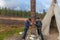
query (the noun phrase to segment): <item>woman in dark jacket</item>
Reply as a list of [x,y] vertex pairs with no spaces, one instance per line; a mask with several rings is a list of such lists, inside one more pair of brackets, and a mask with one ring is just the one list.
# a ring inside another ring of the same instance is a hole
[[25,40],[26,35],[30,25],[31,25],[31,19],[30,17],[27,21],[26,19],[24,31],[22,39]]
[[38,34],[40,37],[41,35],[41,40],[44,40],[43,35],[41,30],[42,28],[42,23],[40,18],[38,16],[36,19],[36,23],[35,24],[37,28]]

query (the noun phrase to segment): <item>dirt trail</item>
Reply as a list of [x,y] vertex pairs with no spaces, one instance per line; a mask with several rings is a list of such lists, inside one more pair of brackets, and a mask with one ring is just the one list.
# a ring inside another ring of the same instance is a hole
[[22,20],[24,21],[28,18],[24,18],[12,17],[0,17],[0,19],[12,20]]

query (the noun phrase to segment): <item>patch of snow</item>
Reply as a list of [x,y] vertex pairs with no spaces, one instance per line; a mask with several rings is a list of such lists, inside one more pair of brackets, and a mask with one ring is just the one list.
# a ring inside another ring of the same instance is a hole
[[19,32],[20,35],[24,33],[23,32]]

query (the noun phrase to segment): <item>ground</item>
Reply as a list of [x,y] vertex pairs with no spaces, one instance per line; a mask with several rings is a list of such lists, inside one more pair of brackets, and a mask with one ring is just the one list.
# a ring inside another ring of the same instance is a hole
[[50,30],[51,32],[49,36],[48,40],[58,40],[58,32],[57,28],[53,28]]
[[[52,32],[50,34],[47,38],[45,38],[46,40],[57,40],[57,37],[58,37],[58,32],[56,31],[56,29],[53,30],[53,29],[51,29]],[[14,20],[18,20],[18,22],[22,20],[24,21],[26,20],[26,18],[13,18],[13,17],[10,18],[10,17],[0,17],[0,20],[3,19],[5,21],[5,20],[13,20],[14,21],[14,23],[11,24],[14,24],[15,22]],[[4,38],[4,40],[20,40],[22,35],[17,35],[17,36],[15,34],[8,37],[8,38]],[[0,31],[4,31],[5,29],[1,30],[1,28],[0,28]],[[0,35],[1,37],[2,35]],[[9,24],[10,25],[11,23]],[[1,21],[0,22],[1,23]],[[10,22],[8,21],[8,22]],[[13,26],[13,27],[15,27]],[[17,22],[17,21],[16,21]],[[1,26],[1,25],[0,26]],[[6,35],[5,36],[6,36]]]
[[[52,34],[45,40],[57,40],[57,33],[53,34]],[[10,37],[9,37],[6,39],[4,40],[17,40],[15,39],[20,40],[21,38],[21,36],[16,37],[14,36]]]
[[[53,28],[50,34],[47,38],[44,39],[47,40],[57,40],[58,34],[58,33],[55,28],[53,31]],[[14,40],[21,40],[21,36],[23,35],[18,35],[17,37],[13,36],[11,37],[7,37],[9,38],[5,40],[11,40],[9,39]]]
[[58,35],[56,32],[55,34],[51,34],[47,40],[59,40],[57,39]]

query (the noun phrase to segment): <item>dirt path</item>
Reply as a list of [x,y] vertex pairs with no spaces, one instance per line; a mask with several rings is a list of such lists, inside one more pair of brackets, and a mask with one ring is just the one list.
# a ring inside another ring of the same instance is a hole
[[24,21],[28,18],[24,18],[12,17],[0,17],[0,19],[12,20],[22,20]]

